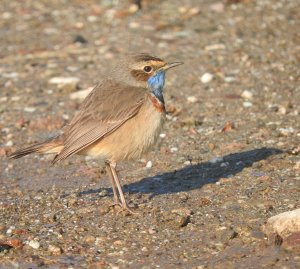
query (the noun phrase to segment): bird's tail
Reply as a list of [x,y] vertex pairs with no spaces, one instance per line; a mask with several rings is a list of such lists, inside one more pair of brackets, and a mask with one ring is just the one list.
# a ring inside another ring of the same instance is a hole
[[22,157],[32,153],[42,153],[46,154],[49,153],[59,153],[63,147],[63,145],[60,140],[59,137],[55,137],[57,138],[52,138],[43,142],[37,143],[25,148],[21,149],[18,150],[9,155],[8,158],[13,159],[21,158]]

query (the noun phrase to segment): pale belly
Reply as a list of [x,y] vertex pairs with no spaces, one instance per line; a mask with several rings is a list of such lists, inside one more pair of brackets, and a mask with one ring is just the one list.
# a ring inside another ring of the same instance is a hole
[[92,157],[104,159],[103,158],[117,161],[119,160],[140,158],[142,154],[146,153],[155,143],[161,131],[161,129],[165,120],[165,113],[157,110],[150,101],[144,105],[136,116],[126,122],[115,131],[102,139],[100,141],[93,144],[81,152],[80,154],[88,155]]

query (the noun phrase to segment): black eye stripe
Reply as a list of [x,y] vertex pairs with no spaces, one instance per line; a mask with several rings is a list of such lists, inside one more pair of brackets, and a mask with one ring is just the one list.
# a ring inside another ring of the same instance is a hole
[[152,67],[150,66],[145,66],[144,69],[144,71],[148,73],[152,71]]

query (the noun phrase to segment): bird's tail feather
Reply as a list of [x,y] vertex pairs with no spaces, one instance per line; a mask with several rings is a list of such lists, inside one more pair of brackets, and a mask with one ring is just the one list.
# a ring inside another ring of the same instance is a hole
[[53,138],[43,142],[37,143],[25,148],[21,149],[18,150],[9,155],[8,158],[13,159],[21,158],[22,157],[32,153],[45,153],[43,154],[52,153],[59,153],[63,146],[60,142],[58,138]]

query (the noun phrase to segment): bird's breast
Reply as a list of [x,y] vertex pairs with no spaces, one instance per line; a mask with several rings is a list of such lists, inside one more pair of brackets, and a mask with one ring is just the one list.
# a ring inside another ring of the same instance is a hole
[[164,105],[150,95],[145,98],[145,102],[141,107],[137,114],[126,122],[112,133],[106,136],[89,147],[83,154],[95,157],[103,157],[107,159],[111,159],[117,161],[125,159],[135,159],[141,157],[141,155],[147,152],[155,143],[160,133],[163,124],[165,120]]

